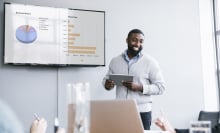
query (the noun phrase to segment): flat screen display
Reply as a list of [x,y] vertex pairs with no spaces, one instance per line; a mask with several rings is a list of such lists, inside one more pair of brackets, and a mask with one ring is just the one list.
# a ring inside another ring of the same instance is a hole
[[64,8],[60,8],[40,6],[30,5],[11,3],[5,3],[4,6],[5,31],[4,32],[4,64],[15,64],[46,65],[60,65],[64,66],[75,65],[100,66],[105,66],[105,11],[99,11],[87,10]]

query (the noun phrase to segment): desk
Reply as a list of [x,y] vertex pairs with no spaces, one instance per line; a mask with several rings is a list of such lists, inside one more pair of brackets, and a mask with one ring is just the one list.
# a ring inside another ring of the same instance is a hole
[[144,133],[170,133],[167,131],[155,130],[144,130]]

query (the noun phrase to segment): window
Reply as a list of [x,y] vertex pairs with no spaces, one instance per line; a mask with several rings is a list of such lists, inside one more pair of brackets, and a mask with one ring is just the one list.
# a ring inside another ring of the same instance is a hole
[[220,46],[219,48],[220,44],[220,1],[218,0],[213,0],[213,13],[214,25],[215,45],[216,61],[216,74],[218,81],[217,79],[218,83],[217,81],[218,85],[218,90],[219,104],[220,102],[220,92],[219,94],[220,90]]
[[[202,62],[203,72],[203,76],[204,96],[204,110],[214,111],[219,109],[219,105],[218,82],[218,74],[217,76],[218,65],[217,50],[216,52],[217,47],[216,43],[215,30],[215,12],[213,12],[215,8],[214,7],[215,0],[199,0],[200,18],[200,25],[201,45]],[[220,18],[219,20],[219,25],[220,23]],[[220,5],[219,8],[220,10]]]

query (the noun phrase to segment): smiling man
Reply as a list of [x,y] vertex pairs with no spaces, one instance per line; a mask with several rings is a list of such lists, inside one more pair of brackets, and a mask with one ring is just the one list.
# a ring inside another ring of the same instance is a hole
[[[112,90],[116,86],[116,98],[121,99],[135,99],[137,103],[144,129],[146,130],[150,130],[151,122],[152,99],[151,95],[162,95],[165,90],[164,82],[159,65],[153,58],[148,55],[144,55],[142,51],[143,47],[144,39],[145,39],[144,34],[140,29],[134,29],[129,32],[126,40],[127,44],[127,49],[123,53],[118,56],[113,58],[110,63],[108,72],[103,80],[103,84],[106,90]],[[134,76],[134,81],[123,81],[121,85],[116,85],[113,80],[109,79],[109,74],[117,74],[130,75]]]

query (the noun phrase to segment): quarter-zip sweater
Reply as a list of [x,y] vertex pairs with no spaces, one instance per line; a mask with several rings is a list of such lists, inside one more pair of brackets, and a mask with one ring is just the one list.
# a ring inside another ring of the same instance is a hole
[[110,63],[108,73],[107,73],[103,83],[105,83],[105,80],[109,78],[108,74],[121,74],[130,75],[134,76],[134,82],[136,82],[142,85],[143,87],[143,91],[134,91],[130,90],[124,86],[116,86],[116,98],[121,99],[135,99],[137,103],[139,111],[140,112],[148,112],[152,110],[152,96],[150,95],[162,95],[165,90],[164,80],[162,75],[161,70],[156,60],[149,56],[150,55],[145,55],[141,53],[137,56],[140,56],[133,62],[129,66],[128,60],[127,62],[125,56],[125,52],[120,55],[116,57],[113,58]]

